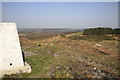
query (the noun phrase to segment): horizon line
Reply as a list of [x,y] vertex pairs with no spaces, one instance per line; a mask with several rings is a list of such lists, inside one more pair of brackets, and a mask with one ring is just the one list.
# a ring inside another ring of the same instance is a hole
[[1,2],[119,2],[119,0],[1,0]]

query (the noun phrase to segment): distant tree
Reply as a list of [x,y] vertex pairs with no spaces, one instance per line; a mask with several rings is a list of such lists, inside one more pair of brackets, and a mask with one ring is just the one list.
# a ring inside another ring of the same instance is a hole
[[111,28],[105,28],[99,27],[97,28],[93,28],[85,29],[83,33],[85,35],[100,35],[109,34],[113,34],[113,29]]
[[120,34],[120,28],[117,28],[113,30],[113,34]]

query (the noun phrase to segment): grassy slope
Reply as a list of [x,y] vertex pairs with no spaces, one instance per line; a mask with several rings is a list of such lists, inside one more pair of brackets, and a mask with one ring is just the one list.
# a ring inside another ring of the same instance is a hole
[[[67,34],[64,38],[60,36],[57,36],[49,39],[43,40],[39,40],[32,42],[33,41],[22,42],[22,46],[23,50],[26,54],[26,60],[32,67],[32,73],[28,74],[24,74],[7,76],[5,77],[11,77],[30,78],[80,78],[91,78],[89,77],[95,78],[99,78],[110,77],[108,78],[114,77],[118,77],[118,53],[118,42],[115,40],[106,40],[94,42],[87,42],[89,41],[78,39],[76,40],[69,38],[74,36],[81,35],[82,37],[81,33],[76,33],[72,34]],[[109,55],[102,54],[101,51],[108,54]],[[96,44],[100,44],[102,46],[97,46]]]

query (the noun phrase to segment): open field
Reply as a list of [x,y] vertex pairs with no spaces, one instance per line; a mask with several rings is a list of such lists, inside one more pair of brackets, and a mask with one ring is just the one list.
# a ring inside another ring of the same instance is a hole
[[[119,50],[118,43],[119,41],[117,37],[113,35],[111,36],[107,35],[101,36],[88,36],[82,35],[82,32],[80,32],[73,30],[40,30],[34,30],[30,29],[32,30],[23,30],[19,31],[20,39],[23,52],[24,50],[26,60],[32,67],[32,73],[28,74],[24,74],[5,76],[3,77],[14,78],[60,78],[75,78],[73,79],[80,78],[118,78],[119,76],[118,72],[119,68],[118,65],[118,48]],[[65,33],[67,34],[62,34]]]

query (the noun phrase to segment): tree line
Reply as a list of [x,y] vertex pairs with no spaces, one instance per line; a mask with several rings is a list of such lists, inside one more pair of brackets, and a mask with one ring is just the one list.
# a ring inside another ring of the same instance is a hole
[[111,34],[120,34],[120,28],[114,28],[116,29],[108,28],[99,27],[97,28],[93,28],[85,29],[83,33],[85,35],[98,35]]

